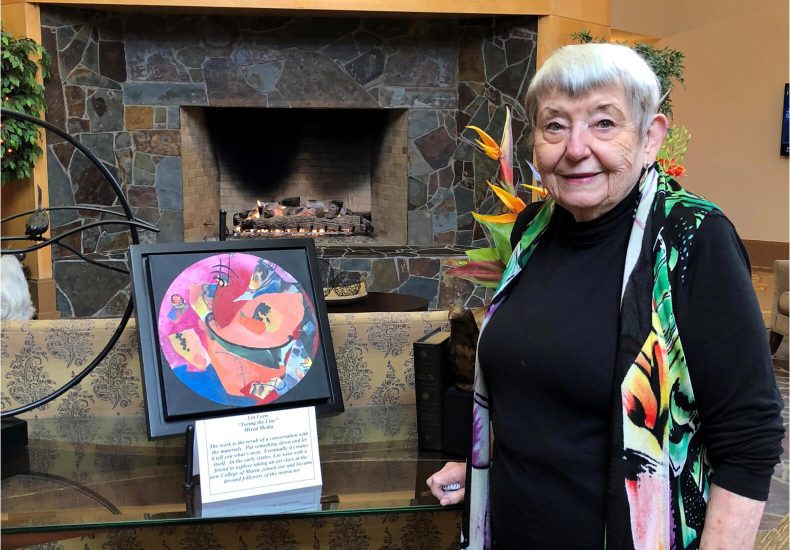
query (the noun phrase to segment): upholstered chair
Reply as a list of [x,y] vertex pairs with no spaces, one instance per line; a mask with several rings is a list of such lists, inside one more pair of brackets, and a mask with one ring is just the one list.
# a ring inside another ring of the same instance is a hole
[[772,300],[772,312],[769,325],[770,335],[770,342],[772,354],[776,352],[784,336],[788,336],[789,332],[788,302],[790,298],[788,294],[788,266],[790,263],[788,260],[776,260],[773,267],[774,271],[774,292]]

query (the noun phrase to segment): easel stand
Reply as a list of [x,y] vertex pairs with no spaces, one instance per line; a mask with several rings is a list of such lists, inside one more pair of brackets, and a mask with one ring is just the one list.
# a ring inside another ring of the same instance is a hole
[[188,425],[185,434],[185,464],[183,488],[187,491],[193,491],[195,486],[194,475],[194,455],[195,433],[194,425]]

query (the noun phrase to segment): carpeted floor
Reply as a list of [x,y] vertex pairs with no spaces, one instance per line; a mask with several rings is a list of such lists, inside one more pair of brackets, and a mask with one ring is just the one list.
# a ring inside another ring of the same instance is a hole
[[790,516],[785,515],[778,526],[768,531],[763,531],[759,532],[754,546],[755,550],[786,550],[790,544],[790,534],[788,531],[788,520]]
[[[790,415],[790,383],[788,353],[788,342],[785,338],[774,357],[774,370],[779,388],[785,400],[783,415],[785,430],[784,448],[781,462],[776,467],[772,481],[769,497],[761,523],[755,548],[762,550],[787,549],[789,545],[788,540],[788,513],[790,493],[787,486],[790,481],[790,433],[788,433],[788,419]],[[755,270],[752,277],[753,283],[764,316],[767,322],[771,312],[771,303],[773,291],[773,272],[765,270]]]

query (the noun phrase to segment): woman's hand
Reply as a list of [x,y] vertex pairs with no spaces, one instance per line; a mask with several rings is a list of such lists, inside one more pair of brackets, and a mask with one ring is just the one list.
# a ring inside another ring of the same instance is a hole
[[[441,470],[435,473],[426,480],[426,483],[430,489],[432,494],[437,498],[442,506],[460,503],[464,499],[465,493],[466,463],[460,462],[448,462]],[[448,491],[442,489],[454,483],[459,484],[460,488],[456,490]]]

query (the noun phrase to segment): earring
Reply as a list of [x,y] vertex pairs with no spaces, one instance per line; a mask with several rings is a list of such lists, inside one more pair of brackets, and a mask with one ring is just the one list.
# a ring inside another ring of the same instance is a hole
[[647,170],[651,165],[651,163],[649,161],[645,161],[643,165],[644,169]]

